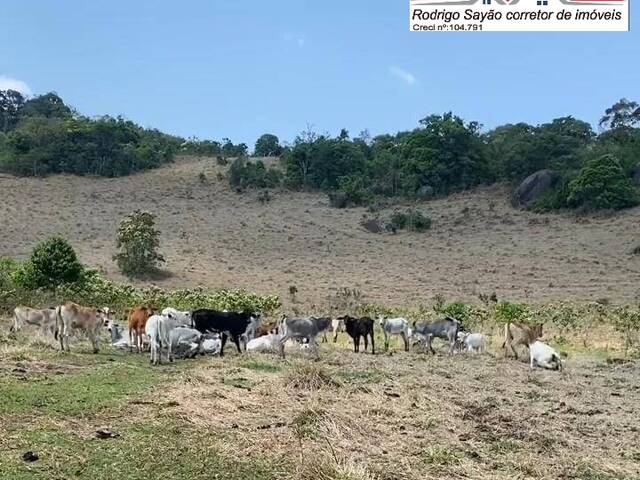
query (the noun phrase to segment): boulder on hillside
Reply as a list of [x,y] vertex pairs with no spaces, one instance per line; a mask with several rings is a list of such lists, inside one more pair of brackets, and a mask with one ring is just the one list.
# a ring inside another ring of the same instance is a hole
[[553,188],[558,178],[556,173],[548,169],[544,169],[534,173],[525,178],[512,194],[511,199],[511,203],[514,208],[529,208],[546,193]]

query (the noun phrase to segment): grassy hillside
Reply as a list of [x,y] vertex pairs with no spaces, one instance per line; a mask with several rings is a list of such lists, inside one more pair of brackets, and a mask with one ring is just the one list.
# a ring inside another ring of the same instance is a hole
[[271,202],[259,202],[259,191],[234,192],[220,176],[227,170],[210,158],[181,157],[173,166],[115,179],[67,176],[39,178],[0,177],[3,205],[0,211],[0,254],[24,258],[38,240],[59,232],[70,240],[84,263],[102,269],[110,278],[121,278],[113,261],[115,230],[121,217],[137,207],[156,213],[169,275],[156,283],[171,287],[204,284],[211,287],[246,287],[255,292],[280,294],[287,304],[289,286],[296,285],[301,309],[326,304],[328,296],[341,286],[360,289],[364,301],[391,304],[415,304],[440,293],[451,299],[473,300],[480,293],[496,292],[499,298],[531,301],[604,299],[628,303],[638,298],[640,281],[640,255],[631,255],[631,250],[640,243],[637,227],[640,222],[640,207],[608,216],[580,218],[515,211],[507,204],[507,187],[496,186],[452,195],[446,198],[417,204],[417,208],[434,220],[428,233],[370,234],[359,224],[368,213],[364,208],[339,210],[330,208],[325,194],[298,192],[273,192]]

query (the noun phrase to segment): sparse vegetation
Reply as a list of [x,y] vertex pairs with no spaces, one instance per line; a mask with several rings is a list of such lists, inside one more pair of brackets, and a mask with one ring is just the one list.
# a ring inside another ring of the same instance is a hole
[[277,170],[270,168],[266,168],[263,162],[259,160],[255,162],[250,161],[243,157],[239,157],[233,161],[229,169],[229,173],[228,177],[230,185],[237,188],[275,188],[281,183],[281,173]]
[[390,218],[390,219],[386,226],[387,230],[394,232],[405,229],[417,232],[423,232],[431,228],[431,219],[425,216],[419,211],[412,209],[408,209],[404,211],[394,211]]

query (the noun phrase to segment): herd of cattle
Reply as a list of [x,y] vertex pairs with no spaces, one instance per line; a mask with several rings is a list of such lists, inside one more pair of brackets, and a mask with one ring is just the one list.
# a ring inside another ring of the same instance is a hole
[[[95,354],[99,351],[100,332],[105,329],[109,332],[111,345],[117,348],[140,352],[149,348],[151,364],[161,363],[164,350],[168,359],[193,357],[199,354],[218,354],[223,357],[226,342],[231,337],[238,351],[277,352],[284,358],[287,341],[297,342],[303,348],[309,348],[318,359],[318,339],[321,335],[326,343],[328,331],[332,333],[335,343],[339,333],[345,332],[352,338],[355,352],[360,352],[360,340],[364,339],[364,352],[371,343],[371,354],[375,353],[375,321],[369,317],[358,318],[347,315],[335,318],[323,317],[305,317],[291,318],[284,316],[277,322],[263,322],[259,314],[248,312],[234,312],[199,309],[190,312],[167,308],[158,313],[148,306],[135,307],[125,311],[126,328],[113,319],[113,311],[108,308],[85,307],[69,302],[54,308],[39,309],[17,306],[14,311],[14,320],[11,330],[16,331],[26,324],[39,327],[42,333],[53,335],[59,342],[62,351],[70,351],[69,340],[74,332],[85,333],[92,345]],[[486,338],[482,333],[470,333],[459,320],[449,316],[434,322],[410,322],[404,318],[388,318],[380,316],[378,322],[383,333],[386,351],[393,336],[401,337],[405,350],[409,352],[410,344],[419,344],[424,351],[436,354],[431,343],[437,337],[447,342],[450,354],[462,349],[472,352],[484,353]],[[516,346],[523,345],[529,349],[530,365],[555,370],[562,370],[561,358],[552,348],[539,340],[542,335],[542,324],[535,327],[522,324],[506,323],[504,331],[503,349],[517,358]]]

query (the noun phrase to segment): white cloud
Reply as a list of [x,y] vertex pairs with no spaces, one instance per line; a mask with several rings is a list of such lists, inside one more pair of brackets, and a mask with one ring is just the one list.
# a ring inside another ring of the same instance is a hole
[[305,39],[303,36],[289,33],[286,33],[282,34],[282,39],[287,42],[289,42],[297,44],[299,48],[303,48],[305,45]]
[[26,83],[20,80],[9,77],[0,74],[0,90],[9,90],[9,89],[17,91],[25,95],[31,95],[32,91]]
[[416,82],[416,77],[409,72],[396,66],[390,66],[389,69],[390,74],[406,83],[408,85],[414,85]]

